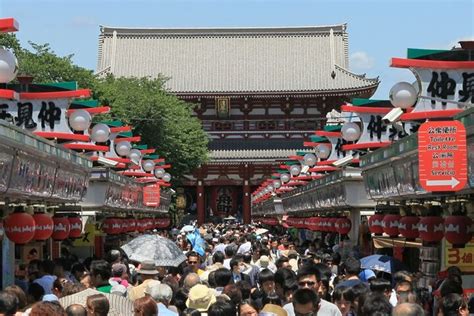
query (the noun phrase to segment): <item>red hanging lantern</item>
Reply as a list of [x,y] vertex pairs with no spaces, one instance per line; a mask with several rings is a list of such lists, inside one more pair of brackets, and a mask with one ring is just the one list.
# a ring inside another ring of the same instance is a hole
[[53,217],[54,227],[52,237],[53,240],[59,241],[67,239],[69,235],[70,231],[70,225],[69,221],[67,217],[59,216],[55,216]]
[[313,230],[313,228],[314,218],[312,217],[308,218],[306,218],[304,224],[305,224],[305,228],[309,230]]
[[23,212],[16,212],[11,214],[6,218],[4,220],[3,224],[5,233],[7,237],[11,241],[16,244],[26,244],[34,238],[35,232],[35,222],[33,216],[27,213]]
[[319,227],[319,231],[323,232],[326,231],[326,218],[322,217],[320,219]]
[[69,217],[68,219],[70,226],[69,238],[78,238],[81,236],[82,232],[82,221],[80,217]]
[[102,230],[107,234],[109,235],[113,235],[120,234],[122,229],[121,226],[121,222],[116,218],[109,218],[105,219],[102,226]]
[[127,219],[128,223],[129,221],[128,232],[132,232],[136,231],[136,229],[137,221],[133,218]]
[[375,214],[369,217],[368,223],[370,232],[375,234],[376,235],[382,235],[384,231],[383,228],[382,224],[384,217],[384,215],[382,214]]
[[130,224],[128,220],[126,219],[121,219],[121,229],[122,233],[127,233],[129,230],[129,224]]
[[472,224],[472,219],[467,216],[447,216],[444,221],[444,225],[445,237],[448,242],[452,244],[454,248],[461,248],[465,246],[472,238],[473,233],[471,229]]
[[383,231],[391,237],[397,237],[399,234],[399,228],[398,230],[399,225],[399,221],[401,217],[400,215],[393,214],[389,214],[384,217],[382,222],[383,224]]
[[418,229],[419,217],[415,216],[403,216],[399,221],[399,231],[401,235],[402,236],[408,239],[416,239],[419,235]]
[[351,220],[347,218],[343,217],[345,218],[339,218],[336,223],[336,226],[335,224],[338,233],[342,235],[345,235],[349,233],[351,229]]
[[145,218],[144,221],[144,228],[145,226],[144,230],[146,231],[151,229],[151,225],[149,224],[153,224],[152,223],[149,218]]
[[323,231],[325,232],[329,232],[330,228],[330,218],[324,218],[323,225]]
[[54,224],[52,217],[44,213],[35,213],[33,216],[35,223],[35,231],[34,240],[41,241],[47,240],[53,234]]
[[157,226],[158,224],[157,228],[160,229],[168,227],[170,223],[170,219],[168,218],[159,218],[155,219],[157,220]]
[[330,226],[331,232],[336,233],[338,232],[336,227],[337,221],[338,223],[339,218],[331,218],[330,221],[331,225]]
[[317,216],[316,225],[316,231],[322,231],[323,219],[324,218],[318,217]]
[[443,226],[444,221],[442,217],[438,216],[429,216],[425,217],[421,217],[418,226],[419,236],[423,241],[430,242],[438,242],[442,240],[444,235],[444,224]]
[[327,222],[326,230],[327,232],[331,232],[335,229],[334,225],[333,218],[330,218],[326,219],[326,224]]
[[137,219],[137,231],[140,232],[144,232],[146,229],[145,224],[145,220],[143,219]]

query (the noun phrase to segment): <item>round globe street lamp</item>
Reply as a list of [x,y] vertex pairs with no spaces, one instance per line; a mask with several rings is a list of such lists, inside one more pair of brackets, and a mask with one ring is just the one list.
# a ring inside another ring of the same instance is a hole
[[153,160],[149,159],[148,160],[144,160],[142,163],[142,166],[145,171],[149,172],[153,170],[155,166],[155,162]]
[[168,182],[171,180],[171,175],[169,173],[165,173],[162,178],[163,181]]
[[281,173],[280,179],[282,183],[285,183],[289,181],[290,179],[290,175],[287,173],[283,173],[282,175]]
[[390,90],[389,94],[389,98],[393,106],[398,108],[405,109],[412,107],[416,103],[417,99],[417,92],[414,86],[407,82],[399,82],[394,85]]
[[319,159],[327,159],[329,156],[331,152],[329,145],[321,144],[320,144],[315,147],[315,152]]
[[361,130],[358,124],[354,122],[347,122],[341,127],[342,138],[347,141],[354,141],[358,140],[361,134]]
[[16,77],[18,70],[18,63],[17,59],[13,53],[9,50],[4,47],[0,47],[0,83],[7,83],[11,81]]
[[131,150],[132,146],[130,142],[126,141],[123,141],[116,143],[115,148],[117,155],[122,156],[128,156]]
[[281,181],[279,180],[274,180],[273,182],[273,186],[275,189],[279,189],[281,186]]
[[90,126],[91,122],[91,117],[90,113],[82,109],[78,109],[71,114],[68,119],[69,124],[71,128],[75,131],[83,131],[87,130]]
[[133,163],[138,164],[142,156],[142,153],[137,149],[132,149],[131,151],[130,149],[129,157],[132,161]]
[[94,142],[101,143],[107,142],[109,138],[110,134],[110,129],[106,124],[100,123],[93,126],[91,133],[91,138]]
[[301,167],[298,165],[292,165],[290,168],[290,174],[294,176],[298,176],[299,175],[301,171]]
[[166,171],[162,168],[158,168],[154,170],[154,174],[156,178],[162,178],[164,176],[165,172]]
[[317,158],[314,154],[310,153],[308,153],[304,155],[303,160],[304,165],[311,167],[315,165],[317,160]]

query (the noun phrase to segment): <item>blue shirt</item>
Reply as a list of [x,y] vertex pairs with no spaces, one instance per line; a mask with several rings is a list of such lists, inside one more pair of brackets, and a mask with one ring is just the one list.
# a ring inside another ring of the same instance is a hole
[[158,311],[158,315],[163,316],[178,316],[178,314],[174,312],[169,309],[162,303],[157,303]]

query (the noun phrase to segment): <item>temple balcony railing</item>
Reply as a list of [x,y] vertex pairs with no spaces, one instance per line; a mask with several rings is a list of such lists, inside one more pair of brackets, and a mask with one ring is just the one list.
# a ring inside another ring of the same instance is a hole
[[257,131],[261,132],[280,131],[304,131],[313,132],[317,126],[316,120],[300,119],[276,120],[277,119],[257,120],[230,120],[202,120],[202,128],[207,132],[222,132],[231,131],[248,132]]

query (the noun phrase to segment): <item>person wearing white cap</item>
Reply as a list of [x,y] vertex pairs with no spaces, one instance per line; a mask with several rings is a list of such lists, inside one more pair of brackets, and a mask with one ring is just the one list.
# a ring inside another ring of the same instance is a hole
[[171,287],[166,284],[154,283],[149,283],[145,290],[145,294],[150,296],[157,302],[158,312],[159,316],[178,316],[178,314],[168,308],[172,298],[173,294]]

